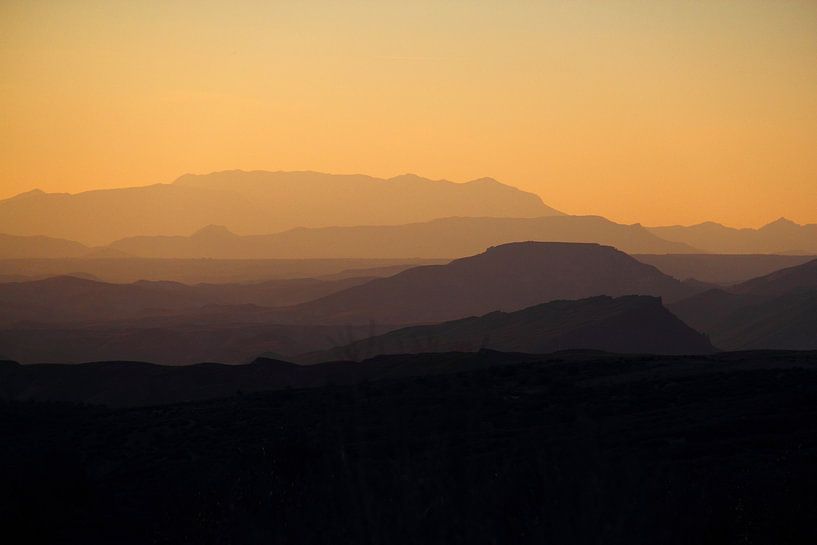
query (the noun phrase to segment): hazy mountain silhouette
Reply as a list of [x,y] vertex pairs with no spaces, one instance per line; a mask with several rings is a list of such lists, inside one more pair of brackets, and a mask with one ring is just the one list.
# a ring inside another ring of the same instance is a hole
[[241,283],[283,279],[324,277],[330,275],[346,278],[358,276],[386,276],[417,265],[442,263],[449,260],[403,258],[399,259],[225,259],[84,258],[56,259],[0,259],[0,276],[12,280],[32,280],[58,276],[83,274],[92,276],[105,282],[130,283],[142,280],[180,282],[189,284],[204,283]]
[[732,290],[737,293],[744,293],[760,295],[771,295],[780,294],[800,289],[812,289],[817,290],[817,259],[812,259],[806,263],[776,271],[764,276],[746,281],[735,286]]
[[721,290],[709,290],[670,305],[672,311],[691,326],[710,335],[712,342],[720,348],[732,350],[764,348],[775,349],[817,349],[817,259],[807,263],[786,269]]
[[372,281],[293,308],[291,314],[307,322],[322,323],[328,320],[333,322],[364,323],[370,320],[391,324],[431,323],[484,314],[497,310],[512,311],[557,299],[577,299],[599,295],[655,295],[673,299],[687,294],[689,289],[676,280],[614,248],[595,244],[520,242],[493,247],[478,255],[459,259],[447,264],[412,268],[393,276]]
[[249,304],[267,306],[291,305],[317,298],[327,294],[366,282],[371,278],[347,278],[336,280],[301,279],[275,280],[250,284],[205,284],[189,285],[173,282],[140,281],[132,284],[114,284],[68,276],[60,276],[37,281],[0,283],[0,323],[31,322],[53,323],[82,322],[107,322],[145,316],[160,315],[199,308],[206,305],[228,304],[232,305]]
[[654,266],[666,274],[682,280],[691,279],[714,284],[731,285],[765,275],[781,269],[802,264],[814,259],[814,256],[759,254],[637,254],[632,256],[640,261]]
[[133,237],[114,242],[109,247],[131,255],[144,257],[217,258],[403,258],[407,257],[452,258],[472,255],[494,245],[530,240],[569,242],[589,242],[615,246],[623,251],[647,253],[679,253],[696,251],[687,245],[662,240],[639,225],[621,225],[597,216],[553,216],[532,218],[498,218],[454,217],[413,224],[314,228],[299,228],[269,235],[237,236],[222,226],[209,225],[190,236]]
[[689,327],[669,312],[658,298],[647,296],[625,296],[617,298],[599,296],[575,301],[554,301],[508,313],[496,311],[479,317],[471,317],[439,324],[404,328],[335,348],[322,353],[307,355],[297,361],[312,362],[368,358],[376,355],[427,352],[476,351],[486,349],[508,352],[545,353],[571,349],[588,349],[622,353],[685,354],[712,353],[715,349],[706,338]]
[[0,259],[50,258],[66,258],[79,257],[89,253],[90,248],[77,242],[44,236],[20,236],[0,234]]
[[793,254],[817,254],[817,224],[800,225],[784,218],[781,218],[759,229],[738,229],[727,227],[717,223],[709,222],[691,226],[672,226],[647,228],[653,233],[666,240],[685,243],[708,252],[719,253],[760,253]]
[[364,224],[401,224],[451,216],[535,217],[560,213],[543,204],[539,197],[487,178],[460,184],[442,180],[434,181],[411,175],[400,176],[386,180],[360,175],[334,175],[311,172],[247,172],[235,170],[202,175],[184,175],[172,183],[117,189],[88,191],[76,194],[49,194],[37,191],[0,201],[0,232],[24,235],[46,235],[100,245],[121,238],[140,235],[177,235],[190,233],[208,224],[224,225],[242,234],[268,233],[301,226],[359,225]]

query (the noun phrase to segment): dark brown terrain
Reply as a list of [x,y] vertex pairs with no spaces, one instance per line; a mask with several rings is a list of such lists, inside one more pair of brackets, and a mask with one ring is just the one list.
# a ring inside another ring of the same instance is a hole
[[[624,356],[580,353],[527,356],[486,353],[390,356],[363,363],[300,367],[271,362],[242,367],[208,366],[170,368],[118,363],[89,366],[0,366],[8,386],[9,369],[28,383],[22,390],[4,389],[5,398],[74,399],[153,407],[122,409],[54,402],[8,401],[0,403],[0,517],[6,535],[25,535],[31,543],[415,543],[575,543],[680,544],[773,543],[781,545],[813,543],[817,537],[812,515],[817,507],[817,374],[816,353],[762,352],[690,357]],[[155,406],[158,402],[236,394],[213,401]],[[257,389],[326,384],[333,386],[248,393]]]
[[804,264],[788,268],[726,288],[708,290],[670,305],[671,311],[697,330],[708,334],[715,345],[727,350],[762,349],[795,349],[802,350],[817,349],[817,258]]
[[442,265],[417,267],[293,307],[292,314],[305,321],[359,323],[371,321],[393,324],[429,323],[485,314],[494,310],[513,311],[557,299],[576,299],[601,295],[615,296],[636,294],[661,296],[675,301],[695,290],[614,248],[595,244],[520,242],[490,248],[483,253]]
[[786,268],[802,264],[815,259],[815,255],[736,254],[735,254],[640,254],[632,256],[642,262],[654,266],[666,274],[682,280],[693,279],[702,282],[726,286],[733,285]]
[[296,360],[303,362],[331,361],[344,359],[355,360],[386,354],[463,351],[473,352],[485,349],[508,352],[546,353],[571,349],[597,350],[620,353],[683,354],[698,354],[715,352],[714,348],[707,339],[672,315],[661,303],[659,298],[644,296],[625,296],[617,298],[599,296],[575,301],[554,301],[508,313],[497,311],[485,315],[431,325],[404,328],[361,340],[320,353],[306,355]]

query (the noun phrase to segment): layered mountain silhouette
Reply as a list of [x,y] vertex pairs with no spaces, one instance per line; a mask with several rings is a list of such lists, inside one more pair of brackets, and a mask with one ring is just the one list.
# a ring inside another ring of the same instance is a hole
[[54,258],[72,258],[87,255],[91,250],[86,246],[78,242],[62,239],[36,235],[30,236],[20,236],[0,234],[0,259]]
[[88,191],[76,194],[50,194],[35,190],[0,202],[0,232],[21,235],[43,235],[74,240],[93,245],[105,244],[120,238],[141,235],[177,235],[190,233],[205,225],[218,224],[244,234],[269,233],[295,227],[374,224],[402,224],[452,216],[532,217],[560,214],[555,210],[544,205],[539,197],[487,178],[461,183],[431,180],[412,175],[400,176],[386,180],[362,175],[334,175],[312,172],[247,172],[235,170],[202,175],[184,175],[172,183],[117,189]]
[[298,228],[270,235],[238,236],[223,226],[210,225],[189,236],[133,237],[113,242],[109,247],[129,255],[156,258],[371,258],[452,258],[472,255],[490,246],[528,240],[570,242],[591,242],[614,246],[626,252],[653,253],[683,253],[696,251],[685,244],[664,241],[639,225],[621,225],[597,216],[553,216],[533,218],[478,218],[454,217],[413,224],[314,228]]
[[558,299],[579,299],[599,295],[615,296],[636,294],[662,296],[670,300],[679,298],[689,293],[689,288],[678,281],[612,247],[594,244],[533,242],[520,242],[493,247],[478,255],[455,260],[448,264],[412,268],[390,277],[374,280],[292,308],[288,312],[302,320],[315,323],[332,322],[365,323],[370,320],[390,324],[431,323],[484,314],[497,310],[507,312]]
[[717,223],[709,222],[691,226],[649,227],[651,232],[666,240],[684,243],[707,252],[728,254],[733,253],[811,254],[817,254],[817,224],[800,225],[785,218],[781,218],[759,229],[738,229],[727,227]]
[[732,285],[769,274],[775,271],[805,263],[814,259],[814,255],[734,254],[637,254],[632,256],[640,261],[654,266],[666,274],[682,280],[692,279],[713,284]]
[[367,358],[384,354],[493,350],[507,352],[546,353],[571,349],[598,350],[621,353],[685,354],[712,353],[715,349],[705,337],[685,324],[666,309],[659,298],[647,296],[625,296],[617,298],[599,296],[575,301],[554,301],[509,313],[497,311],[485,315],[431,325],[403,328],[321,353],[308,355],[298,361],[312,362]]
[[373,277],[390,275],[418,265],[443,263],[450,260],[403,258],[399,259],[219,259],[91,258],[0,259],[0,280],[5,281],[39,280],[57,276],[81,276],[111,283],[132,283],[140,280],[182,282],[187,284],[208,283],[255,283],[264,281],[300,278],[321,278],[334,279],[367,276]]
[[739,293],[744,293],[762,295],[776,295],[798,290],[817,290],[817,259],[812,259],[804,264],[779,270],[764,276],[741,283],[735,286],[732,291]]
[[[405,325],[442,322],[497,311],[510,312],[557,299],[578,299],[601,295],[651,295],[673,300],[689,294],[691,288],[613,248],[596,244],[527,242],[495,246],[480,254],[444,264],[413,267],[383,278],[358,277],[341,274],[334,278],[278,280],[247,284],[195,284],[142,281],[129,284],[115,284],[73,277],[56,277],[39,281],[0,283],[0,350],[24,361],[45,361],[62,356],[63,362],[92,359],[141,359],[171,363],[185,363],[210,359],[238,363],[255,354],[269,351],[289,356],[343,345]],[[309,342],[309,331],[322,338]],[[327,329],[308,329],[312,326],[334,326]]]
[[0,323],[29,322],[51,323],[108,322],[147,316],[159,316],[197,309],[209,305],[237,305],[284,306],[306,301],[368,281],[370,277],[353,277],[334,280],[303,279],[277,280],[247,284],[205,284],[189,285],[173,282],[140,281],[130,284],[113,284],[71,276],[60,276],[37,281],[0,283]]
[[688,324],[709,335],[716,346],[730,350],[739,350],[763,348],[774,349],[817,349],[817,263],[817,259],[804,264],[786,269],[724,289],[709,290],[678,302],[670,306],[671,310]]

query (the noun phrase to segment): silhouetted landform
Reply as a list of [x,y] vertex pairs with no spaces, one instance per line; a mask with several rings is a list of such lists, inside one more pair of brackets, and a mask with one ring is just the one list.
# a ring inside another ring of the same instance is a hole
[[72,258],[68,259],[0,259],[0,277],[8,281],[39,280],[56,276],[73,275],[83,275],[114,283],[132,283],[140,280],[181,282],[186,284],[209,283],[244,283],[283,279],[324,277],[335,275],[344,278],[359,276],[387,276],[417,265],[442,263],[450,260],[424,259],[262,259],[255,260],[237,259],[162,259]]
[[735,229],[712,222],[689,226],[650,227],[649,231],[666,240],[684,243],[707,252],[728,254],[732,253],[805,254],[817,255],[817,224],[800,225],[784,218],[781,218],[759,229]]
[[[66,363],[105,359],[142,359],[155,362],[179,364],[205,360],[238,363],[265,351],[288,357],[344,345],[410,324],[434,323],[499,311],[514,311],[553,300],[607,295],[650,294],[676,299],[696,290],[613,248],[591,244],[553,243],[516,243],[495,247],[483,253],[446,264],[416,267],[382,279],[357,278],[277,280],[251,284],[187,284],[142,281],[130,284],[113,284],[62,276],[34,282],[0,284],[0,351],[20,361]],[[661,344],[650,345],[645,334],[641,351]],[[610,336],[621,330],[607,323]],[[656,308],[655,325],[661,322]],[[597,347],[592,344],[572,348]],[[309,334],[321,335],[311,340]]]
[[30,322],[49,323],[104,322],[150,316],[158,316],[197,309],[209,305],[237,305],[248,304],[267,307],[293,305],[314,299],[367,282],[372,279],[355,277],[336,280],[301,279],[277,280],[246,284],[203,284],[189,285],[173,282],[140,281],[130,284],[114,284],[70,276],[60,276],[37,281],[0,283],[0,323]]
[[73,241],[43,236],[17,236],[5,234],[0,234],[0,259],[54,258],[66,258],[79,257],[87,254],[91,251],[87,246]]
[[764,276],[746,281],[735,286],[732,290],[737,293],[747,293],[765,295],[777,295],[801,289],[817,290],[817,259],[812,259],[806,263],[776,271]]
[[412,175],[400,176],[386,180],[360,175],[334,175],[311,172],[247,172],[237,170],[201,175],[184,175],[172,183],[117,189],[88,191],[76,194],[50,194],[35,190],[0,202],[0,232],[22,235],[44,235],[75,240],[91,245],[101,245],[125,237],[143,235],[178,235],[190,233],[208,224],[224,225],[242,234],[268,233],[296,227],[374,224],[402,224],[452,216],[534,217],[560,213],[543,204],[539,197],[487,178],[460,184],[442,180],[434,181]]
[[576,301],[554,301],[510,313],[498,312],[432,325],[403,328],[319,353],[306,355],[297,361],[310,362],[365,359],[377,355],[428,352],[478,351],[484,349],[506,352],[547,353],[570,349],[597,350],[620,353],[687,354],[704,354],[716,351],[709,341],[673,315],[663,306],[659,298],[644,296],[625,296],[617,298],[600,296]]
[[680,253],[697,251],[688,245],[662,240],[639,225],[621,225],[597,216],[553,216],[532,218],[453,217],[412,224],[313,228],[299,228],[269,235],[239,236],[222,226],[209,225],[190,236],[171,236],[133,237],[114,242],[108,247],[133,256],[163,258],[343,258],[455,258],[474,254],[494,245],[530,240],[545,241],[597,243],[614,246],[626,252],[653,253]]
[[507,312],[558,299],[578,299],[600,295],[618,296],[631,294],[660,296],[673,300],[689,294],[691,288],[614,248],[595,244],[528,242],[520,242],[493,247],[481,254],[452,261],[448,264],[416,267],[386,278],[377,279],[292,308],[290,314],[305,322],[322,323],[366,323],[373,319],[376,323],[403,324],[433,323],[479,315],[498,310]]
[[[177,385],[179,375],[198,375],[199,389],[177,389],[168,398],[196,397],[209,387],[213,393],[243,390],[244,395],[216,401],[123,410],[55,403],[0,402],[0,513],[5,535],[24,535],[29,542],[102,544],[183,543],[515,543],[631,543],[694,544],[755,543],[796,544],[817,542],[813,515],[817,507],[817,356],[813,353],[758,352],[695,357],[627,357],[598,354],[558,354],[536,358],[488,353],[383,357],[367,364],[334,364],[339,369],[381,368],[381,373],[351,384],[336,378],[335,386],[249,394],[267,376],[262,368],[210,366],[164,369],[128,364],[34,367],[0,365],[2,392],[14,376],[29,374],[41,385],[49,372],[86,378],[86,385],[102,385],[96,371],[121,372],[117,387],[83,391],[88,399],[153,403]],[[221,373],[248,373],[246,379],[229,382]],[[322,367],[290,367],[304,376]],[[82,391],[82,385],[70,379],[68,392]],[[28,385],[34,398],[47,390]]]
[[744,255],[726,254],[637,254],[632,256],[640,261],[654,266],[666,274],[682,280],[693,279],[703,282],[724,285],[733,285],[754,278],[769,274],[775,271],[805,263],[814,259],[814,255],[808,256],[761,254],[748,254]]
[[817,259],[804,264],[786,269],[724,289],[709,290],[671,305],[671,310],[692,327],[709,335],[716,346],[728,350],[765,348],[776,349],[817,349]]
[[277,358],[290,358],[303,353],[323,350],[388,331],[393,328],[382,324],[354,326],[336,325],[286,325],[268,321],[268,309],[247,305],[226,307],[216,306],[206,307],[196,311],[160,317],[88,324],[20,324],[0,326],[0,348],[5,358],[28,364],[47,362],[65,364],[89,362],[134,360],[169,365],[188,365],[207,361],[229,364],[246,364],[262,354]]

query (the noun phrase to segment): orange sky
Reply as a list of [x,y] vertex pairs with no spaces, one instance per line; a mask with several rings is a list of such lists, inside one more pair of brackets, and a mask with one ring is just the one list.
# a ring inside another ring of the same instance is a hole
[[458,181],[487,176],[540,194],[546,203],[569,213],[604,215],[616,221],[653,225],[713,220],[736,226],[757,226],[783,215],[799,222],[817,222],[817,1],[793,1],[507,1],[362,2],[176,1],[158,2],[2,0],[0,12],[0,199],[34,188],[66,192],[169,181],[184,173],[229,169],[310,170],[390,176],[406,172]]

